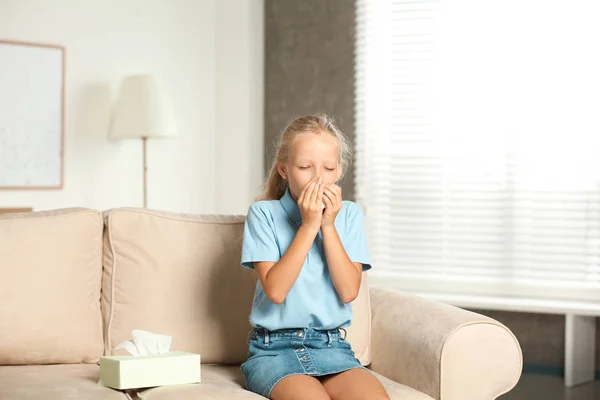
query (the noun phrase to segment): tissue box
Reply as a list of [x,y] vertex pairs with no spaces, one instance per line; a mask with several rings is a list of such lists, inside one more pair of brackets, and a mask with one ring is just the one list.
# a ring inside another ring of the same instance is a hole
[[128,389],[160,386],[178,384],[197,383],[201,382],[200,370],[201,366],[200,355],[186,352],[170,352],[165,354],[146,356],[104,356],[100,358],[100,384],[116,389]]

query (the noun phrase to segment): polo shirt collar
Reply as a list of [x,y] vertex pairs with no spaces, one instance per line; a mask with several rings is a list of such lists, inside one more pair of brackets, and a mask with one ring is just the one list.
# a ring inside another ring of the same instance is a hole
[[288,216],[292,221],[297,223],[302,221],[302,216],[298,205],[291,195],[290,191],[288,186],[284,195],[280,200],[280,203]]

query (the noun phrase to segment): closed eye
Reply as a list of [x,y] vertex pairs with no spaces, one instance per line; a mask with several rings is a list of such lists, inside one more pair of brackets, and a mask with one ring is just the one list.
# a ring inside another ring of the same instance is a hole
[[298,168],[302,170],[308,169],[311,167],[309,166],[299,166]]
[[336,169],[334,168],[324,168],[328,171],[333,171]]

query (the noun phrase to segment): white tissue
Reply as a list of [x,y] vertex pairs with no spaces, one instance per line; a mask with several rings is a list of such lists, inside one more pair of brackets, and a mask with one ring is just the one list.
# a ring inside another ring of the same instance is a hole
[[142,330],[132,330],[131,332],[132,338],[118,345],[116,349],[123,348],[125,349],[134,356],[142,356],[164,354],[169,352],[172,339],[169,335],[158,334]]

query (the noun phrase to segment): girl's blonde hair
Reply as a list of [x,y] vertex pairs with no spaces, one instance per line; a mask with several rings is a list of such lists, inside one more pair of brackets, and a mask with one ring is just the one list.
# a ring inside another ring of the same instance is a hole
[[277,169],[278,163],[286,163],[290,153],[294,139],[300,134],[306,133],[323,134],[328,134],[337,138],[339,142],[340,158],[342,169],[342,173],[340,179],[344,176],[348,167],[351,162],[352,154],[350,145],[346,136],[336,125],[334,120],[329,116],[325,114],[318,114],[314,115],[305,115],[295,119],[289,123],[277,140],[276,149],[276,153],[272,165],[266,180],[263,186],[263,192],[256,200],[278,200],[283,196],[288,186],[287,181],[282,178]]

